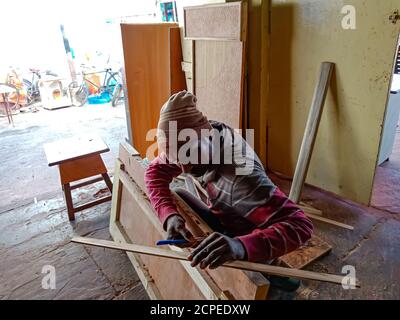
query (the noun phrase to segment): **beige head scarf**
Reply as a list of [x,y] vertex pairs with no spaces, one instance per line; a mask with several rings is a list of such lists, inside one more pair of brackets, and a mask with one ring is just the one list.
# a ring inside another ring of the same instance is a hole
[[[176,130],[174,137],[178,136],[180,131],[184,129],[194,129],[200,138],[201,129],[212,129],[212,128],[207,119],[196,107],[197,98],[193,94],[186,91],[182,91],[171,96],[161,109],[158,127],[159,150],[165,150],[165,143],[167,143],[168,139],[171,135],[171,130]],[[173,126],[169,124],[172,120],[175,122]]]

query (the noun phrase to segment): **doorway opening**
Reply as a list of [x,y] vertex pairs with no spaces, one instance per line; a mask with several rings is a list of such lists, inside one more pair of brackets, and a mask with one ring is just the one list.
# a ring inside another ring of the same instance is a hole
[[384,121],[380,148],[378,158],[371,203],[372,206],[389,212],[395,214],[400,213],[400,125],[400,37],[397,45],[393,72],[386,112],[385,121]]

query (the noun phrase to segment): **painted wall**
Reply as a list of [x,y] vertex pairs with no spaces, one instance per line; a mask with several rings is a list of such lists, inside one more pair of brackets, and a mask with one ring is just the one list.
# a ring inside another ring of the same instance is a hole
[[[268,165],[270,169],[289,175],[293,174],[321,62],[328,61],[336,63],[336,68],[328,95],[308,175],[307,182],[345,197],[365,204],[369,204],[376,165],[392,70],[397,37],[400,29],[400,20],[395,25],[388,19],[395,9],[400,9],[400,0],[350,0],[346,1],[338,0],[321,1],[315,0],[272,0],[271,28],[270,95],[267,114],[268,122]],[[353,5],[356,15],[356,30],[343,29],[342,20],[346,15],[341,13],[344,5]]]

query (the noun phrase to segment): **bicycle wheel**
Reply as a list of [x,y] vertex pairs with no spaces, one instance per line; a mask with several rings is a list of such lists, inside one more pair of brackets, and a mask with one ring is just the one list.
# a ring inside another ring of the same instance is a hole
[[115,88],[119,85],[117,84],[122,84],[122,80],[119,72],[112,72],[108,78],[106,82],[106,86],[105,90],[112,96],[115,90]]
[[73,103],[75,100],[76,104],[75,105],[79,107],[83,106],[88,100],[89,93],[89,89],[86,83],[81,83],[83,84],[79,85],[75,82],[73,82],[68,86],[69,88],[70,94],[73,100]]
[[121,76],[119,72],[113,72],[107,80],[106,85],[106,90],[110,95],[113,108],[114,107],[118,104],[118,102],[123,96],[124,91],[123,89]]
[[[2,87],[8,91],[8,92],[4,94],[6,99],[8,102],[8,106],[6,106],[7,102],[5,101],[1,101],[3,105],[4,102],[4,108],[0,108],[0,115],[3,116],[7,116],[7,112],[6,107],[8,107],[9,111],[13,114],[15,114],[19,107],[19,90],[13,85],[4,83],[0,83],[0,87]],[[2,95],[0,95],[1,100],[2,99]]]
[[123,92],[123,88],[121,84],[118,84],[114,89],[111,102],[113,107],[115,107],[118,103],[121,97]]

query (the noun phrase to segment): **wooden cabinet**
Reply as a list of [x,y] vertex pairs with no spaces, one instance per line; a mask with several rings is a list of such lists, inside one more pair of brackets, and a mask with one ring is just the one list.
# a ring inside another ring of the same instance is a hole
[[174,23],[162,23],[158,24],[121,24],[121,28],[124,57],[125,80],[127,91],[126,103],[129,138],[132,145],[139,151],[141,156],[145,158],[147,149],[156,141],[146,141],[146,136],[149,130],[157,128],[160,110],[162,106],[172,94],[186,89],[185,77],[181,67],[182,57],[180,34],[178,25]]

